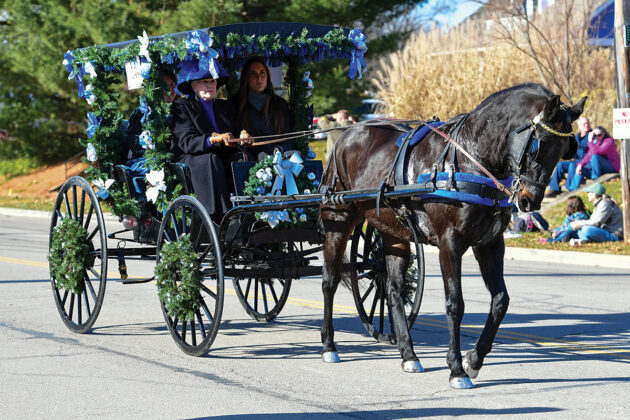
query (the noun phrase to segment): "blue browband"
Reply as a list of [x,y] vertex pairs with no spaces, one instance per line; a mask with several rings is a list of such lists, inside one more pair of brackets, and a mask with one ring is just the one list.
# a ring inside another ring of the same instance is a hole
[[[419,195],[420,198],[445,198],[468,203],[489,206],[494,206],[496,202],[491,198],[483,197],[478,194],[474,194],[445,188],[439,188],[432,192]],[[457,188],[457,182],[474,184],[478,184],[482,190],[498,192],[494,183],[490,178],[478,175],[458,172],[454,172],[454,184]],[[426,173],[418,176],[417,181],[418,184],[432,184],[433,173]],[[449,172],[438,172],[435,181],[449,182]],[[500,207],[512,206],[507,197],[498,202]],[[507,187],[510,188],[513,178],[511,177],[499,181]],[[483,187],[488,187],[487,190]]]

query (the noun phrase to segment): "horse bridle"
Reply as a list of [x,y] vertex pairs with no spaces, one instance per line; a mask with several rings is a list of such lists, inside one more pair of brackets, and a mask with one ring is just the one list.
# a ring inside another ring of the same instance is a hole
[[[548,185],[550,176],[545,180],[540,181],[529,178],[525,174],[528,168],[528,164],[534,163],[537,164],[536,160],[541,144],[545,138],[551,135],[565,137],[569,137],[573,136],[573,131],[560,131],[556,130],[542,120],[544,110],[526,124],[513,130],[508,136],[508,138],[519,136],[527,136],[517,158],[513,174],[513,181],[510,189],[511,191],[510,201],[513,202],[517,194],[524,189],[523,180],[527,183],[544,189]],[[571,130],[571,118],[565,107],[561,106],[565,116],[565,121]],[[539,127],[549,133],[538,136],[537,131]],[[536,155],[532,157],[533,150],[535,150]]]

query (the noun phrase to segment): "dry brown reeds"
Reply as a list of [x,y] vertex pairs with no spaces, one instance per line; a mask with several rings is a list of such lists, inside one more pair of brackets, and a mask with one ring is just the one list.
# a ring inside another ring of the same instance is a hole
[[[374,82],[378,96],[387,103],[385,111],[399,118],[415,118],[419,116],[426,118],[436,115],[444,120],[459,113],[471,111],[486,97],[492,93],[523,82],[544,83],[540,78],[531,59],[510,45],[487,36],[483,24],[471,22],[453,29],[447,33],[438,29],[413,35],[403,49],[381,60]],[[583,95],[589,96],[585,113],[595,124],[609,125],[616,96],[614,89],[614,64],[609,50],[592,48],[582,61],[581,83],[576,100]]]

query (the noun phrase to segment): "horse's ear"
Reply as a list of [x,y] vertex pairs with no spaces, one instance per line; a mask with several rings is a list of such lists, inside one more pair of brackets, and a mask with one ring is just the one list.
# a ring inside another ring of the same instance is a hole
[[584,109],[584,106],[587,99],[587,96],[585,96],[581,98],[579,102],[567,108],[568,111],[571,116],[571,120],[574,121],[581,115]]
[[553,121],[557,115],[561,103],[559,95],[554,95],[545,105],[543,115],[544,120],[549,121]]

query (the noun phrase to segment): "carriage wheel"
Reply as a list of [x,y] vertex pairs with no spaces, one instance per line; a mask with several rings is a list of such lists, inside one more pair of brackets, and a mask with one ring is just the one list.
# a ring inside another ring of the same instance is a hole
[[[255,320],[268,322],[276,318],[285,305],[291,288],[292,280],[288,279],[260,278],[242,278],[234,277],[233,284],[239,301],[250,317]],[[289,248],[295,246],[293,243],[288,243]],[[246,263],[244,267],[249,267]]]
[[89,331],[96,320],[100,311],[104,297],[107,278],[107,241],[106,230],[102,212],[98,199],[89,183],[79,176],[71,178],[62,185],[56,200],[52,216],[49,239],[49,250],[52,246],[54,229],[65,219],[73,220],[79,223],[85,230],[88,238],[83,242],[89,247],[89,252],[85,259],[82,279],[74,290],[67,288],[58,287],[58,283],[51,269],[51,284],[56,305],[64,324],[71,330],[78,333],[85,333]]
[[[179,347],[187,354],[194,356],[200,356],[205,355],[213,343],[220,325],[224,299],[224,284],[222,258],[217,235],[212,221],[199,201],[189,196],[183,196],[178,198],[171,204],[163,218],[158,238],[156,263],[160,262],[160,252],[166,243],[176,242],[182,235],[189,235],[197,260],[201,265],[203,279],[198,298],[198,308],[195,312],[192,320],[182,320],[169,315],[163,302],[160,302],[162,310],[169,332]],[[172,282],[179,283],[178,278],[173,278]]]
[[[380,342],[395,344],[396,338],[389,309],[386,287],[387,273],[383,248],[382,239],[376,230],[371,225],[366,224],[364,233],[364,224],[359,224],[352,235],[350,261],[356,265],[357,275],[352,277],[352,291],[359,317],[370,335]],[[413,326],[420,308],[424,286],[424,257],[422,245],[418,244],[412,257],[410,267],[405,275],[404,307],[409,330]]]

